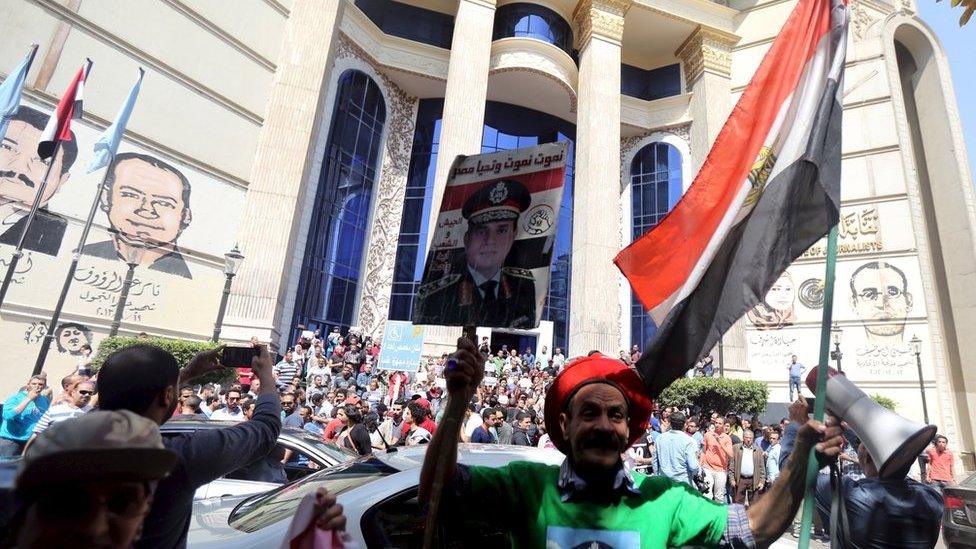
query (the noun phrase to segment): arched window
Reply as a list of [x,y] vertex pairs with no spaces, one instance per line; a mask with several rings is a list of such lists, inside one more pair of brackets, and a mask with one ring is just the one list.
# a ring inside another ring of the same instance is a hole
[[[635,156],[630,167],[631,189],[631,239],[635,240],[656,226],[672,208],[682,195],[682,170],[680,153],[674,146],[658,142],[646,145]],[[656,326],[636,297],[631,295],[631,343],[643,348],[656,332]]]
[[380,89],[370,77],[359,71],[349,70],[340,77],[333,118],[313,208],[297,294],[293,326],[303,325],[308,329],[321,329],[324,333],[332,326],[348,327],[354,321],[373,185],[376,180],[381,138],[385,121],[386,108]]

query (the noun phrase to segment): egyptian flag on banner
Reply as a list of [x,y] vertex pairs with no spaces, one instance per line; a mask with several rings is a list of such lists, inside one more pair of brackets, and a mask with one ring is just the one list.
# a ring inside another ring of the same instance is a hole
[[38,155],[43,159],[51,158],[56,148],[56,143],[60,141],[70,141],[72,137],[70,125],[72,119],[82,119],[82,101],[85,81],[92,67],[92,62],[89,58],[84,63],[72,80],[58,104],[55,112],[49,119],[38,144]]
[[849,16],[846,0],[800,0],[720,132],[694,182],[670,214],[655,227],[618,254],[615,261],[660,330],[637,364],[654,397],[696,363],[741,316],[758,303],[782,272],[808,248],[825,235],[839,217],[843,77]]

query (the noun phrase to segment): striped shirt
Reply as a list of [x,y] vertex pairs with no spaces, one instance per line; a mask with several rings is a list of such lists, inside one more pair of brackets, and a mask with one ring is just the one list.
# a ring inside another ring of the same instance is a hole
[[273,371],[277,376],[277,384],[279,387],[291,385],[293,380],[301,371],[301,367],[296,362],[288,362],[283,360],[273,367]]
[[75,418],[92,410],[90,406],[86,406],[79,408],[72,406],[67,403],[62,403],[50,407],[35,426],[33,433],[38,436],[47,429],[50,425]]

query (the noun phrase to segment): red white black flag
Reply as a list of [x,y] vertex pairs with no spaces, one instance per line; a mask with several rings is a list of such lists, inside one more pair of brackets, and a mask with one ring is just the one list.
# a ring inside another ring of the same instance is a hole
[[70,141],[72,137],[70,125],[72,119],[82,119],[82,103],[85,81],[91,69],[92,62],[89,58],[84,63],[72,80],[58,104],[55,112],[49,119],[38,144],[38,155],[43,159],[47,159],[53,155],[58,141]]
[[845,0],[800,0],[725,124],[692,186],[660,224],[619,253],[615,261],[660,329],[637,365],[654,397],[696,363],[740,317],[758,303],[782,271],[838,222],[840,199],[842,88],[849,16]]

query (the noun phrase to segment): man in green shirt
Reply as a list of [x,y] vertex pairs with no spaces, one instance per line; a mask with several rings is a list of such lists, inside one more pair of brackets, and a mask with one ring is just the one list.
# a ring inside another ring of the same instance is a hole
[[[449,407],[427,451],[421,473],[420,500],[427,503],[437,483],[443,485],[441,509],[455,511],[469,505],[496,510],[491,516],[510,532],[515,547],[555,547],[598,546],[655,548],[688,545],[718,547],[766,547],[778,538],[791,523],[802,500],[809,447],[815,445],[821,460],[835,459],[842,447],[842,429],[810,421],[801,428],[795,451],[777,483],[765,497],[746,510],[742,505],[724,506],[708,501],[687,485],[662,477],[649,477],[625,470],[620,456],[646,429],[652,405],[639,373],[619,361],[599,354],[573,361],[556,378],[546,394],[545,425],[554,445],[567,456],[561,467],[528,462],[513,462],[501,468],[466,466],[456,464],[458,431],[464,408],[483,378],[483,363],[473,342],[461,337],[453,362],[445,371],[450,399]],[[443,478],[434,479],[437,459],[441,460]]]

